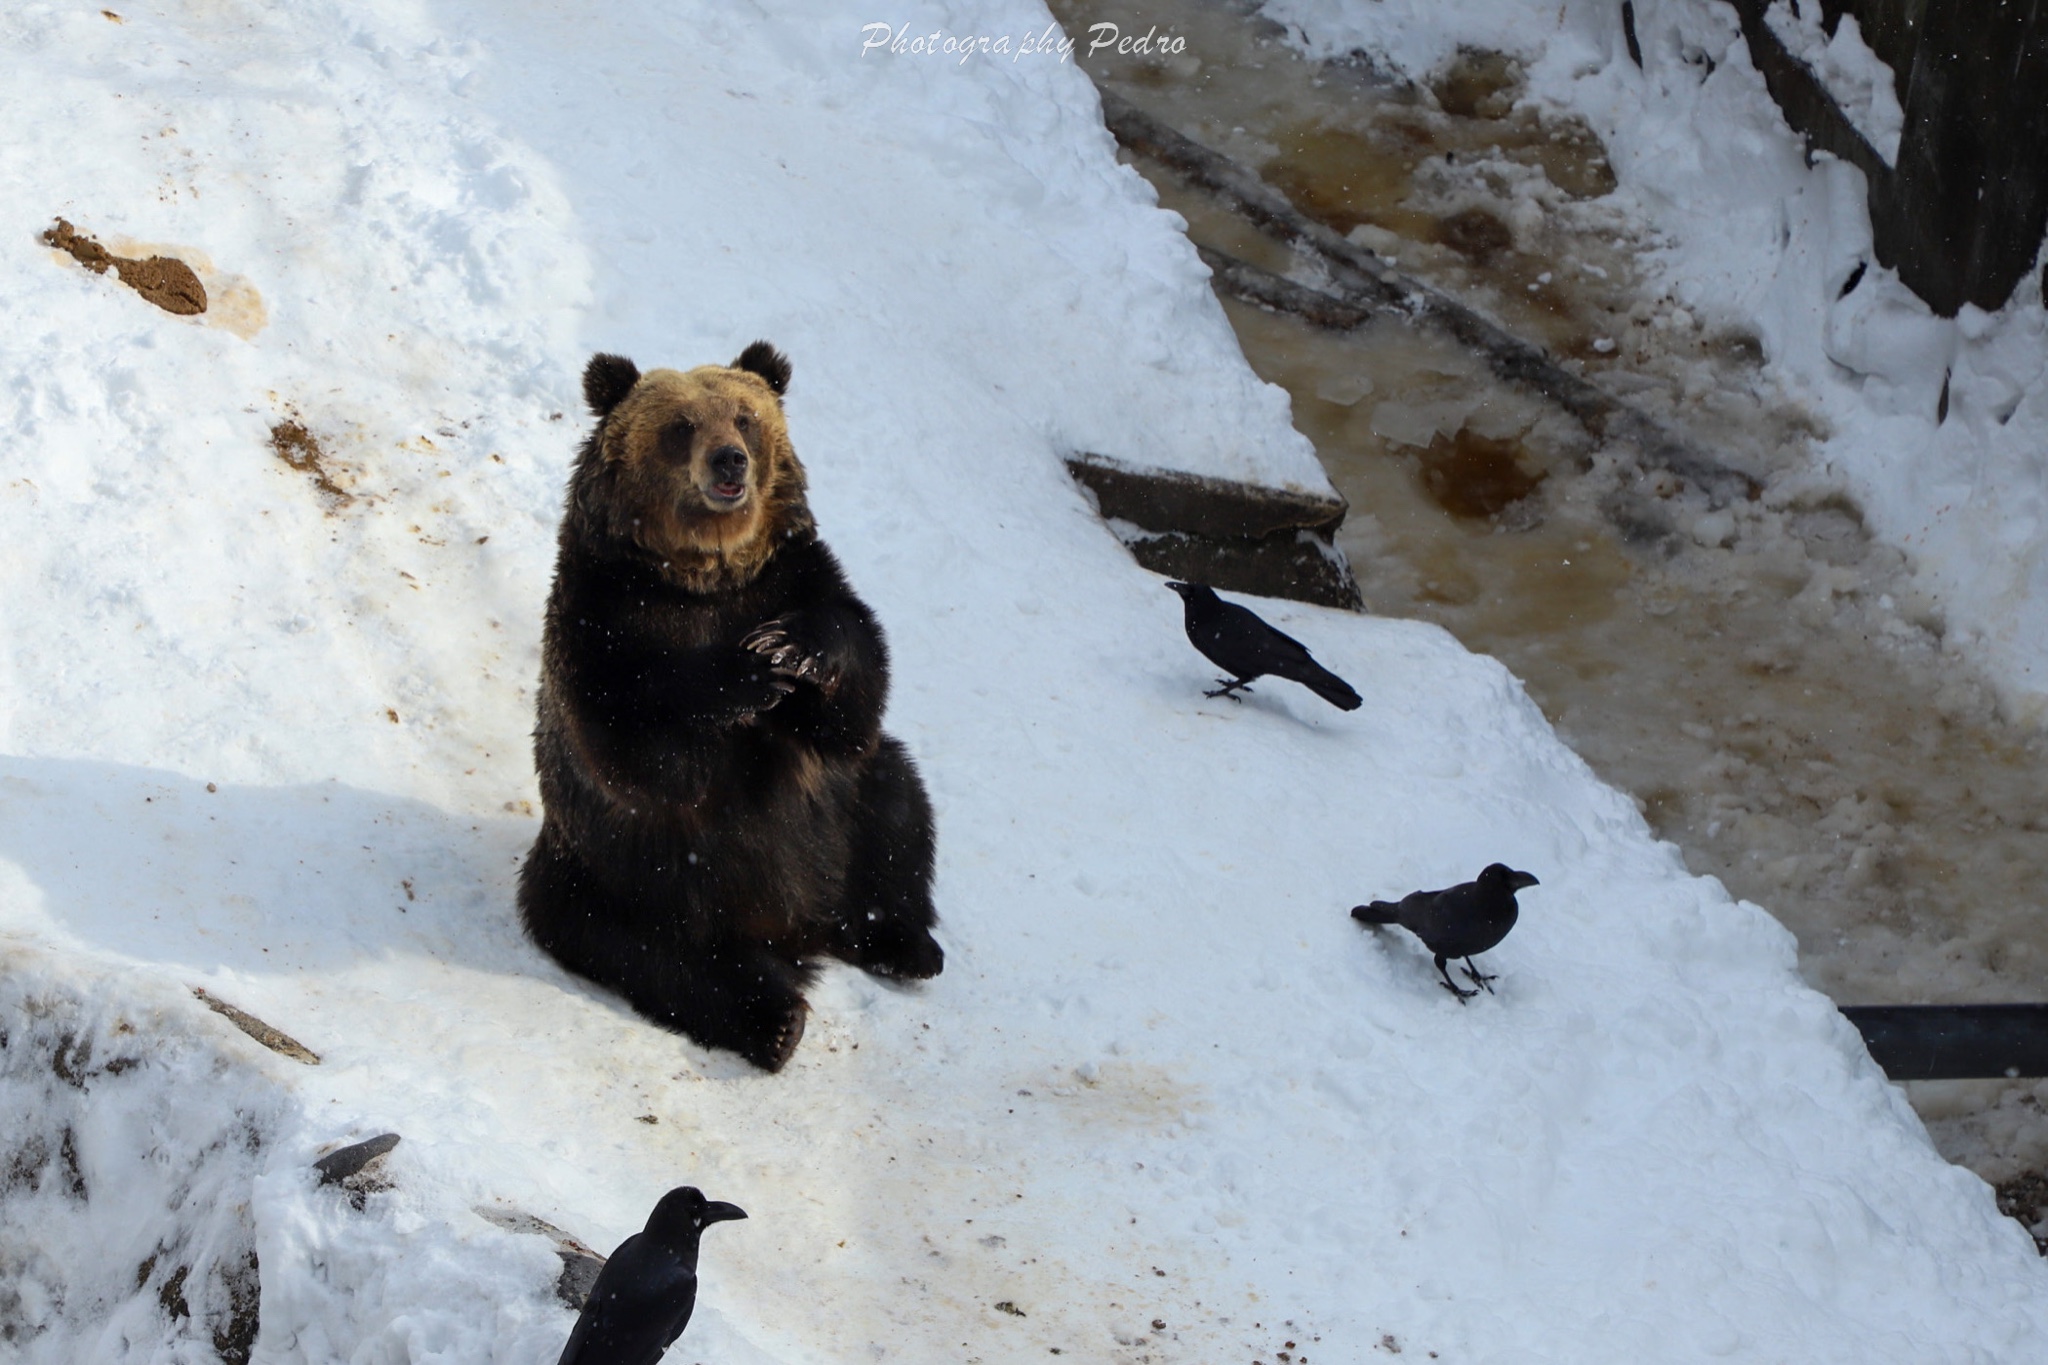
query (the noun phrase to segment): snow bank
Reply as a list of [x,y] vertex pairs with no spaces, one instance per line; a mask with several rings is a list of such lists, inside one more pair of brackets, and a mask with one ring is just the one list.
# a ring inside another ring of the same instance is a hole
[[0,943],[0,1296],[0,1339],[31,1361],[208,1360],[208,1348],[239,1342],[244,1357],[254,1332],[257,1269],[248,1191],[289,1101],[282,1086],[234,1061],[168,1004],[176,991],[140,972],[83,988],[43,953]]
[[313,1157],[349,1134],[342,1119],[306,1113],[291,1063],[268,1056],[158,973],[113,967],[99,953],[54,954],[11,937],[0,941],[0,1332],[13,1360],[36,1362],[248,1361],[261,1333],[257,1359],[395,1361],[429,1359],[453,1342],[468,1360],[551,1360],[562,1339],[553,1286],[561,1265],[547,1239],[495,1229],[462,1200],[495,1203],[471,1175],[473,1155],[427,1143],[385,1159],[398,1190],[371,1195],[358,1211],[340,1188],[317,1188]]
[[[1967,306],[1957,319],[1939,319],[1873,259],[1862,174],[1825,156],[1808,166],[1802,141],[1784,123],[1751,63],[1732,8],[1705,0],[1637,0],[1634,11],[1643,68],[1628,59],[1618,4],[1492,0],[1449,6],[1410,0],[1268,0],[1263,10],[1315,56],[1366,49],[1410,77],[1427,76],[1465,44],[1503,50],[1524,59],[1529,98],[1575,111],[1600,134],[1621,184],[1615,201],[1646,225],[1655,244],[1643,264],[1680,305],[1723,326],[1751,328],[1764,340],[1771,376],[1823,420],[1817,456],[1854,494],[1878,535],[1911,554],[1922,584],[1947,621],[1947,644],[1980,662],[2017,715],[2039,720],[2048,706],[2048,455],[2048,313],[2033,271],[1997,316]],[[1770,12],[1782,38],[1807,57],[1859,127],[1887,157],[1895,155],[1900,120],[1890,74],[1845,20],[1831,41],[1820,31],[1816,6],[1795,21],[1781,4]]]
[[[608,1249],[685,1180],[751,1212],[711,1241],[683,1361],[1112,1359],[1362,1359],[1382,1340],[1448,1359],[2009,1360],[2048,1326],[2033,1248],[1974,1178],[1945,1164],[1833,1009],[1797,981],[1787,934],[1682,865],[1552,734],[1508,673],[1432,628],[1279,603],[1263,608],[1368,698],[1348,716],[1277,682],[1241,706],[1204,701],[1176,603],[1102,528],[1059,464],[1075,448],[1228,475],[1319,480],[1276,392],[1250,376],[1184,239],[1114,154],[1072,64],[861,57],[859,24],[824,3],[742,23],[717,6],[521,11],[457,2],[267,8],[216,1],[121,12],[34,5],[0,18],[7,235],[6,470],[0,485],[0,932],[6,933],[8,1134],[44,1142],[33,1187],[0,1196],[6,1254],[39,1267],[30,1359],[78,1358],[95,1322],[123,1322],[134,1358],[203,1358],[193,1323],[167,1315],[143,1241],[191,1249],[189,1287],[253,1248],[263,1284],[254,1360],[548,1361],[568,1329],[547,1241],[494,1228],[474,1208],[516,1206]],[[596,347],[672,365],[727,358],[763,335],[794,357],[790,417],[822,527],[890,631],[898,679],[890,724],[920,757],[938,805],[945,976],[914,991],[833,970],[791,1069],[771,1078],[650,1027],[522,942],[510,893],[535,822],[526,737],[559,490],[581,425],[575,377]],[[1359,931],[1349,904],[1468,877],[1496,857],[1539,873],[1492,997],[1459,1007],[1411,940]],[[232,307],[176,319],[33,242],[57,213],[121,251],[168,241]],[[361,1213],[305,1169],[323,1145],[391,1129],[405,1138]],[[266,1019],[322,1054],[310,1069],[257,1053],[186,994],[197,985]],[[913,31],[1036,33],[1042,10],[998,2],[906,10]],[[127,1023],[143,1063],[77,1091],[51,1076],[65,1035],[126,1058]],[[67,1194],[66,1123],[88,1194]],[[295,419],[319,452],[273,433]]]

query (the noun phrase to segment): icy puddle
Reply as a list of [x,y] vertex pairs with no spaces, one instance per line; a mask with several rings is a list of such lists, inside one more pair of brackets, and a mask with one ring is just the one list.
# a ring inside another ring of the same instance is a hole
[[[1757,496],[1718,510],[1670,477],[1615,460],[1551,406],[1502,384],[1457,347],[1388,322],[1338,334],[1226,300],[1250,364],[1292,394],[1295,417],[1353,510],[1340,539],[1374,613],[1429,619],[1510,665],[1567,740],[1607,779],[1634,795],[1657,832],[1682,847],[1689,866],[1772,910],[1798,937],[1807,978],[1844,1003],[1974,1002],[2048,999],[2048,777],[2040,734],[2006,724],[1967,666],[1943,650],[1940,618],[1916,597],[1901,555],[1870,540],[1854,508],[1811,470],[1809,418],[1776,394],[1755,338],[1657,296],[1636,275],[1637,228],[1601,199],[1614,185],[1597,140],[1581,123],[1516,107],[1518,71],[1501,56],[1470,52],[1425,92],[1390,81],[1366,60],[1315,67],[1234,3],[1083,7],[1052,4],[1085,53],[1091,23],[1186,37],[1182,55],[1083,58],[1089,73],[1188,135],[1257,170],[1307,212],[1490,314],[1689,435],[1756,480]],[[2048,1165],[2048,1083],[1918,1083],[1907,1088],[1946,1154],[1998,1182]],[[1314,273],[1157,167],[1136,161],[1200,242],[1309,282]]]

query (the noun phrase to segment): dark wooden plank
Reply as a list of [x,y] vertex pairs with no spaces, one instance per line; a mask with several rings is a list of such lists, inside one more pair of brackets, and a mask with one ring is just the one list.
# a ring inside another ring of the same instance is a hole
[[1935,1005],[1843,1006],[1841,1012],[1859,1029],[1874,1060],[1895,1080],[1982,1079],[2048,1076],[2048,1004],[1999,1004],[1991,1005]]
[[1374,316],[1374,309],[1342,300],[1297,283],[1214,248],[1197,244],[1198,255],[1211,270],[1216,287],[1230,296],[1269,310],[1295,316],[1327,329],[1341,331],[1356,329]]

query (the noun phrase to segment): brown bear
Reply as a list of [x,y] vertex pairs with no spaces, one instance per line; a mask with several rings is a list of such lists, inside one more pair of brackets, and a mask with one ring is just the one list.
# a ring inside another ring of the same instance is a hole
[[931,978],[943,968],[930,892],[934,853],[932,806],[907,751],[880,728],[889,675],[882,631],[816,532],[782,410],[790,363],[767,342],[755,342],[728,366],[641,372],[626,358],[597,354],[584,372],[584,393],[597,419],[571,472],[546,620],[535,751],[545,818],[520,877],[519,906],[532,939],[571,971],[619,992],[648,1018],[773,1071],[784,1065],[804,1032],[804,990],[824,955],[894,978]]

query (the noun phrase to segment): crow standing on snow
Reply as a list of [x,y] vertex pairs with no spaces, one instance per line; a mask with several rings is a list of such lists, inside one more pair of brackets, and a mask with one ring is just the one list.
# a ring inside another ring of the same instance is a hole
[[1199,652],[1227,673],[1219,688],[1205,692],[1208,697],[1226,696],[1238,701],[1237,692],[1250,690],[1249,683],[1262,676],[1273,675],[1299,682],[1333,705],[1348,711],[1361,706],[1360,696],[1340,678],[1315,662],[1305,646],[1265,622],[1247,608],[1221,600],[1212,588],[1204,584],[1170,581],[1165,585],[1183,598],[1186,635]]
[[1434,955],[1435,966],[1443,976],[1443,985],[1463,1002],[1479,992],[1456,987],[1445,966],[1448,958],[1462,958],[1465,975],[1490,993],[1493,976],[1482,974],[1472,965],[1471,956],[1499,944],[1518,921],[1516,891],[1539,884],[1537,877],[1496,862],[1484,869],[1474,881],[1441,890],[1413,892],[1397,903],[1380,901],[1352,908],[1352,918],[1369,925],[1399,924],[1414,933]]
[[731,1204],[707,1201],[698,1189],[686,1185],[670,1191],[655,1206],[643,1231],[624,1240],[604,1265],[557,1365],[655,1365],[688,1323],[694,1306],[700,1234],[713,1222],[747,1218],[746,1212]]

